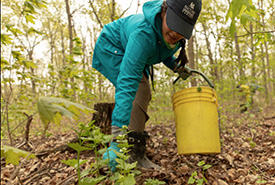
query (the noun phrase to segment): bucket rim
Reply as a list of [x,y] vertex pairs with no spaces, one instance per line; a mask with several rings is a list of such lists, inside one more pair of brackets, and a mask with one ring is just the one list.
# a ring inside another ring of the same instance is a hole
[[[199,88],[197,87],[192,87],[183,89],[175,93],[174,93],[172,97],[173,101],[179,97],[180,96],[190,94],[198,93],[198,94],[202,93],[205,94],[209,94],[217,99],[218,99],[216,90],[210,87],[204,86],[202,88],[202,91],[201,90],[200,92],[196,90],[195,92],[195,89]],[[207,90],[205,91],[203,91],[203,90]]]

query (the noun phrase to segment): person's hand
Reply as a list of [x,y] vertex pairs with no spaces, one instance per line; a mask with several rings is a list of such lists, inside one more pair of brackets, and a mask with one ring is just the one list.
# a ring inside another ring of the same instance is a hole
[[108,164],[111,169],[112,172],[115,172],[117,163],[115,159],[118,157],[114,151],[114,150],[118,152],[120,152],[120,148],[117,145],[119,144],[115,142],[111,142],[109,148],[107,150],[103,155],[103,159],[109,159],[109,160]]
[[189,67],[185,66],[183,67],[182,67],[178,69],[177,68],[177,72],[182,79],[185,80],[191,76],[192,74],[191,69]]

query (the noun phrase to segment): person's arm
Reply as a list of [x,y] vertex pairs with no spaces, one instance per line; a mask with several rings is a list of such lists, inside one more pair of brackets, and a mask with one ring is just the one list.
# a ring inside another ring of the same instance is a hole
[[163,61],[164,64],[173,71],[175,72],[177,71],[174,71],[175,64],[174,60],[177,58],[173,55],[174,56],[171,56],[167,58]]
[[150,55],[151,50],[151,42],[150,35],[143,31],[134,31],[129,37],[127,45],[125,50],[125,54],[122,61],[119,74],[117,79],[115,95],[115,106],[114,110],[112,114],[112,125],[117,126],[121,128],[124,125],[129,125],[130,121],[133,100],[134,100],[138,87],[142,77],[145,66],[147,60]]

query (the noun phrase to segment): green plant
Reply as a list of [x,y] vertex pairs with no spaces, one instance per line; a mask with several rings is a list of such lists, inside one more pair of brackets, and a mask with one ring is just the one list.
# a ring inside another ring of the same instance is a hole
[[4,145],[1,145],[1,157],[5,157],[6,165],[11,163],[11,164],[15,165],[19,165],[19,162],[21,157],[29,159],[32,158],[36,158],[36,156],[35,155],[25,151],[12,147]]
[[260,176],[259,176],[257,181],[255,182],[258,184],[264,184],[268,182],[262,178],[264,177]]
[[[68,146],[75,150],[77,153],[77,159],[67,160],[60,161],[72,167],[76,168],[78,177],[78,184],[96,184],[100,182],[106,178],[106,176],[102,175],[100,175],[99,170],[99,169],[107,164],[106,160],[101,160],[99,156],[100,155],[106,151],[106,144],[112,140],[113,136],[111,135],[106,135],[100,132],[100,128],[95,126],[94,126],[92,122],[91,122],[87,125],[83,124],[85,123],[79,123],[78,125],[78,129],[80,130],[74,130],[77,134],[79,138],[79,142],[77,143],[69,143]],[[91,168],[82,171],[80,170],[80,166],[86,163],[88,161],[80,159],[80,155],[82,151],[86,151],[89,150],[93,150],[96,156],[95,158],[95,162],[91,164]],[[102,149],[98,150],[100,144],[101,144],[105,147]],[[93,177],[88,177],[91,176]]]
[[271,131],[269,134],[269,136],[275,136],[275,131]]
[[118,158],[116,158],[116,162],[118,163],[116,167],[118,169],[110,179],[116,182],[115,184],[119,184],[132,185],[136,184],[135,176],[140,174],[141,172],[138,170],[136,170],[136,166],[137,162],[131,163],[129,163],[127,162],[130,156],[129,157],[129,153],[131,145],[128,144],[127,135],[130,132],[127,130],[127,126],[123,126],[122,130],[125,134],[116,137],[118,144],[119,142],[118,147],[122,148],[121,149],[120,152],[114,151],[117,154]]
[[75,103],[61,98],[49,97],[43,97],[38,100],[37,105],[39,114],[41,119],[44,124],[45,130],[44,132],[46,132],[46,128],[47,129],[50,122],[53,122],[59,126],[62,116],[65,116],[71,119],[75,119],[76,120],[80,117],[81,113],[82,112],[86,113],[86,114],[94,112],[93,110],[80,104]]
[[204,176],[204,172],[208,169],[212,167],[212,165],[205,164],[205,162],[204,161],[200,161],[197,165],[200,167],[202,167],[202,178],[199,178],[198,173],[197,171],[194,171],[188,181],[188,184],[192,184],[196,183],[196,185],[201,185],[205,182],[207,182],[207,180]]
[[[118,164],[116,165],[117,170],[114,174],[110,170],[105,173],[110,175],[101,175],[98,171],[108,164],[108,160],[101,159],[102,154],[106,151],[108,143],[113,139],[113,135],[106,135],[100,132],[100,128],[94,125],[91,121],[88,125],[81,123],[78,124],[78,130],[74,130],[77,134],[79,138],[79,143],[69,143],[68,146],[74,149],[77,153],[77,159],[61,160],[65,164],[73,167],[77,170],[78,180],[78,184],[83,185],[94,185],[99,183],[105,180],[109,180],[113,181],[115,185],[132,185],[136,184],[135,177],[142,173],[138,170],[136,170],[136,166],[137,162],[133,163],[128,163],[127,161],[129,158],[129,147],[132,147],[128,143],[126,135],[128,132],[126,126],[122,128],[125,134],[116,137],[118,144],[121,149],[120,153],[115,151],[118,156],[116,160]],[[85,170],[81,171],[80,166],[86,163],[87,161],[80,158],[81,151],[90,150],[94,151],[95,155],[95,162],[91,163],[89,168]],[[150,185],[164,184],[166,183],[158,180],[147,179],[145,184]],[[103,148],[98,150],[99,146],[103,146]]]
[[167,184],[165,182],[157,180],[158,179],[145,179],[147,180],[143,183],[146,185],[156,185]]
[[256,147],[256,143],[252,141],[249,142],[250,147],[255,148]]

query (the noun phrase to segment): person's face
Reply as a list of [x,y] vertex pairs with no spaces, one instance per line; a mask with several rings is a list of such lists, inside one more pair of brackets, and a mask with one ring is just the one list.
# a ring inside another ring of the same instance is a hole
[[166,23],[166,12],[165,14],[162,21],[162,33],[163,37],[167,43],[172,44],[173,44],[184,38],[183,36],[176,32],[171,30],[172,29],[169,29]]

